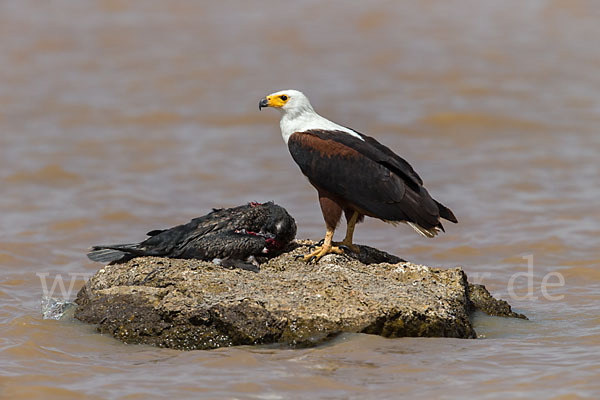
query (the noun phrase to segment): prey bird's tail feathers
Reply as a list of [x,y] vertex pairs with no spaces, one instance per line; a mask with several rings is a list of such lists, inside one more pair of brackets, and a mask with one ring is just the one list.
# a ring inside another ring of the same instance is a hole
[[126,257],[143,255],[144,252],[137,249],[138,243],[132,244],[108,245],[93,246],[87,255],[90,260],[104,263],[108,263],[120,260]]

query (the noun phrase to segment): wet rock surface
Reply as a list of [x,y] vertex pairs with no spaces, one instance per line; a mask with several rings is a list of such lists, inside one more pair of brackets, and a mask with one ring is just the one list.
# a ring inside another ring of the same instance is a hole
[[528,319],[525,315],[512,311],[511,306],[504,300],[495,299],[483,285],[469,283],[468,291],[469,299],[471,303],[471,310],[479,310],[491,316],[511,317],[513,318]]
[[301,241],[290,246],[286,252],[262,264],[258,273],[242,269],[229,269],[204,261],[147,257],[135,258],[125,263],[109,265],[99,270],[77,294],[75,318],[97,325],[100,332],[110,334],[127,343],[142,343],[178,349],[210,349],[224,346],[278,343],[296,346],[316,345],[342,332],[359,332],[392,337],[409,336],[475,338],[476,334],[469,319],[469,313],[478,308],[493,315],[519,316],[511,311],[507,303],[493,298],[481,285],[470,285],[462,268],[440,269],[404,262],[399,258],[366,246],[361,246],[361,254],[351,256],[327,255],[316,264],[308,264],[294,258],[309,251],[310,241]]

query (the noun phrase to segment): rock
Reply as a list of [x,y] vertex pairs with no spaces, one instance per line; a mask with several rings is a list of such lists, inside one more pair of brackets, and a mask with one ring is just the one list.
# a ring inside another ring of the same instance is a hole
[[483,285],[469,283],[468,293],[471,304],[471,310],[475,310],[477,309],[491,316],[510,317],[524,319],[528,319],[525,315],[513,312],[510,305],[506,301],[495,299]]
[[404,262],[397,257],[363,245],[358,256],[327,255],[316,264],[307,264],[294,257],[308,252],[309,240],[292,244],[286,252],[262,264],[258,273],[240,269],[227,269],[204,261],[147,257],[135,258],[125,263],[109,265],[98,271],[78,293],[75,318],[98,325],[99,332],[110,334],[127,343],[142,343],[178,349],[210,349],[224,346],[278,343],[296,346],[316,345],[342,332],[359,332],[392,337],[412,336],[474,338],[476,334],[468,317],[473,307],[482,307],[483,311],[507,309],[487,293],[486,301],[471,301],[468,293],[484,293],[473,285],[469,286],[465,273],[459,268],[445,270]]

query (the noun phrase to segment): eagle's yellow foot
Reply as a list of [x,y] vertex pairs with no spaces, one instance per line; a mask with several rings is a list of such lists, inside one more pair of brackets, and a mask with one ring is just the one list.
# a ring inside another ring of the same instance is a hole
[[343,250],[337,247],[330,244],[328,245],[324,244],[320,246],[316,246],[316,250],[306,255],[298,257],[298,258],[302,257],[305,262],[309,263],[313,261],[316,263],[325,255],[333,253],[338,254],[343,254]]
[[[354,253],[359,254],[360,252],[360,248],[352,243],[347,241],[348,240],[344,240],[340,242],[332,242],[332,245],[338,247],[342,250],[348,250]],[[318,246],[322,246],[324,242],[324,239],[322,239],[315,245],[310,245],[309,250],[315,249]]]
[[338,246],[343,249],[347,249],[351,251],[356,254],[360,254],[360,248],[356,245],[348,241],[344,240],[345,241],[337,242],[333,242],[333,246]]

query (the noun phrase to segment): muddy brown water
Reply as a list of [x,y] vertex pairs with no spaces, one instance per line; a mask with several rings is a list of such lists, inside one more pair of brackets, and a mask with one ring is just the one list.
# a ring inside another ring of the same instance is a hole
[[[597,398],[600,392],[600,204],[600,8],[595,1],[547,0],[533,1],[265,2],[9,1],[0,3],[0,393],[6,399],[153,398],[463,398],[466,393],[476,398]],[[147,231],[184,222],[213,208],[271,199],[284,206],[297,218],[300,238],[321,238],[324,228],[315,193],[293,163],[280,136],[276,110],[257,110],[260,97],[282,88],[301,88],[321,114],[378,138],[412,163],[434,196],[452,208],[461,222],[433,241],[418,236],[406,226],[396,228],[372,219],[357,228],[356,241],[387,250],[415,262],[444,267],[463,266],[472,280],[479,281],[531,318],[526,321],[475,316],[479,340],[429,339],[387,339],[366,335],[344,335],[318,348],[294,350],[269,347],[247,347],[188,352],[125,345],[82,324],[41,319],[42,277],[50,288],[58,274],[64,278],[66,294],[73,294],[100,265],[86,260],[85,249],[92,244],[140,240]]]

